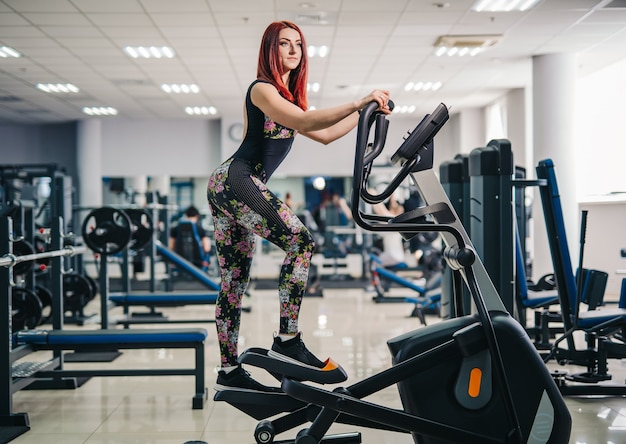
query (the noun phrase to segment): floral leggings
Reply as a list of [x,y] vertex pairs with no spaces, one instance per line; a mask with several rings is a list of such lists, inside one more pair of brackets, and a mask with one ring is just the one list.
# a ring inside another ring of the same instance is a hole
[[294,333],[298,332],[298,316],[307,281],[314,244],[311,234],[295,213],[265,186],[265,174],[261,165],[251,165],[246,161],[229,159],[216,169],[209,179],[207,196],[215,227],[214,232],[217,254],[221,271],[221,286],[216,303],[216,325],[222,366],[237,365],[238,351],[237,347],[240,327],[242,299],[250,279],[250,272],[255,246],[255,234],[282,248],[286,255],[280,271],[278,288],[280,307],[279,334]]

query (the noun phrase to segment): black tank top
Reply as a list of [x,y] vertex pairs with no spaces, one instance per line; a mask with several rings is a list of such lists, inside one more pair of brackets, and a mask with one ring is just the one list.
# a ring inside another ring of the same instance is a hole
[[265,170],[266,180],[270,177],[286,157],[290,150],[295,136],[297,132],[278,123],[273,121],[268,117],[257,107],[253,104],[250,96],[252,87],[259,82],[270,83],[262,80],[255,80],[250,86],[247,91],[245,104],[247,116],[247,130],[241,145],[233,155],[233,159],[242,159],[250,161],[254,164],[261,164]]

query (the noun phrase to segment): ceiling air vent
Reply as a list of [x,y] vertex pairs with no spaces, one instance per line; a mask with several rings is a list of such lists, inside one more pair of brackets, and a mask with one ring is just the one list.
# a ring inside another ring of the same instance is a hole
[[502,36],[503,35],[445,35],[439,37],[435,43],[434,47],[439,47],[443,46],[448,47],[466,47],[471,48],[482,47],[484,48],[493,46],[498,43]]
[[503,35],[445,35],[439,37],[434,44],[435,50],[435,54],[438,56],[448,55],[449,56],[474,56],[498,43]]
[[142,79],[134,79],[131,78],[127,79],[112,79],[111,81],[114,85],[122,87],[129,86],[139,86],[152,85],[152,83],[146,80]]
[[305,12],[296,12],[293,17],[294,17],[293,21],[299,25],[332,25],[336,23],[336,13],[329,13],[321,11],[318,12],[312,11],[304,13]]

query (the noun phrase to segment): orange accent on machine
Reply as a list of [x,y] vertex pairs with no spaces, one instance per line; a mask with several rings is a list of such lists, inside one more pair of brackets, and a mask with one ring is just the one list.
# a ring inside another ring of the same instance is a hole
[[468,395],[473,398],[479,397],[481,385],[483,372],[480,368],[473,368],[470,372],[468,387]]

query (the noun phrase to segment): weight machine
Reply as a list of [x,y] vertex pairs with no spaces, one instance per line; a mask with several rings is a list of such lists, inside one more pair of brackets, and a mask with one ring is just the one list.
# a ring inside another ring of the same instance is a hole
[[[550,159],[544,159],[537,164],[537,178],[545,180],[546,185],[540,188],[540,192],[551,256],[554,268],[564,330],[563,334],[556,339],[545,361],[554,358],[558,363],[585,366],[587,371],[571,375],[557,371],[554,374],[563,395],[590,395],[621,396],[626,395],[626,384],[599,384],[612,379],[608,371],[608,359],[626,359],[626,343],[622,334],[626,327],[626,308],[604,308],[596,311],[595,307],[603,299],[607,276],[604,272],[583,269],[583,255],[587,213],[582,212],[579,264],[575,276],[568,245],[554,162]],[[574,332],[581,332],[585,335],[586,347],[577,349],[574,336]],[[588,311],[581,311],[581,304],[585,299],[589,307]]]

